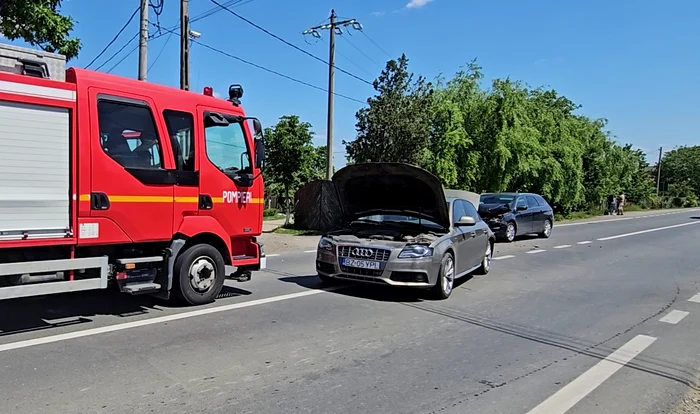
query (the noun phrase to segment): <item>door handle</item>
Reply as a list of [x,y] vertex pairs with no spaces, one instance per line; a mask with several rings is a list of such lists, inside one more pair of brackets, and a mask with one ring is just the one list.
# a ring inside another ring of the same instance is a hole
[[471,238],[475,238],[476,237],[476,233],[477,232],[473,231],[471,233]]

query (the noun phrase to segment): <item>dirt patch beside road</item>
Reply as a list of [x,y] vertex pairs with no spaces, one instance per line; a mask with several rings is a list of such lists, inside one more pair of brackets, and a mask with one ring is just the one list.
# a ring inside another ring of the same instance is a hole
[[263,248],[266,254],[276,254],[292,252],[298,252],[316,249],[319,240],[319,236],[301,236],[270,233],[264,233],[258,237],[258,241],[263,244]]
[[696,388],[692,388],[683,398],[668,414],[700,414],[700,389]]

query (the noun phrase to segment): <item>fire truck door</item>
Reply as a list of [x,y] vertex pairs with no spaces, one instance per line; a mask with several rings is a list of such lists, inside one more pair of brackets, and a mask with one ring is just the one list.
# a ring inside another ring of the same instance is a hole
[[200,197],[210,197],[212,202],[206,210],[200,205],[200,215],[209,215],[215,218],[232,238],[239,236],[251,235],[256,231],[261,213],[261,194],[256,194],[260,189],[254,186],[254,182],[246,182],[245,176],[252,177],[253,168],[250,155],[252,150],[246,125],[236,114],[224,113],[219,110],[199,108],[199,118],[202,123],[205,150],[199,154],[200,178]]
[[174,207],[173,234],[179,230],[182,220],[185,216],[198,214],[199,194],[199,169],[197,163],[196,154],[200,150],[196,148],[194,116],[190,112],[171,110],[164,110],[163,116],[167,129],[173,154],[174,167],[173,176],[176,182],[174,189]]
[[167,137],[154,114],[154,105],[149,97],[129,96],[123,92],[101,91],[90,89],[91,109],[91,192],[90,196],[91,216],[110,219],[114,225],[104,226],[99,238],[119,239],[119,233],[105,234],[110,226],[118,226],[132,242],[168,240],[172,238],[174,191],[171,172],[172,164],[169,148],[163,146],[163,137]]

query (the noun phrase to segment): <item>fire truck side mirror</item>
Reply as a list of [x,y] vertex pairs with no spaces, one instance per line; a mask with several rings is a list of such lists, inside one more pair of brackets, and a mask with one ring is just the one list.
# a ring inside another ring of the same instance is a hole
[[254,133],[257,139],[263,135],[263,131],[262,126],[260,122],[257,118],[253,118]]
[[265,146],[263,138],[255,138],[255,158],[256,168],[260,169],[264,169],[265,163]]
[[262,126],[260,121],[256,118],[248,118],[252,120],[255,138],[254,142],[256,147],[254,148],[255,154],[255,158],[256,168],[260,169],[264,169],[265,153],[264,135]]

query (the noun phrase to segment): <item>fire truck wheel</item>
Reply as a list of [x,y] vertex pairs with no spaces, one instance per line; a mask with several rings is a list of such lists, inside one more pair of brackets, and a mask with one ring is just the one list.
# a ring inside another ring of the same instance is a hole
[[176,297],[190,305],[201,305],[214,301],[222,289],[225,278],[225,264],[221,253],[211,245],[205,244],[198,244],[189,248],[176,259],[174,270],[173,288]]

